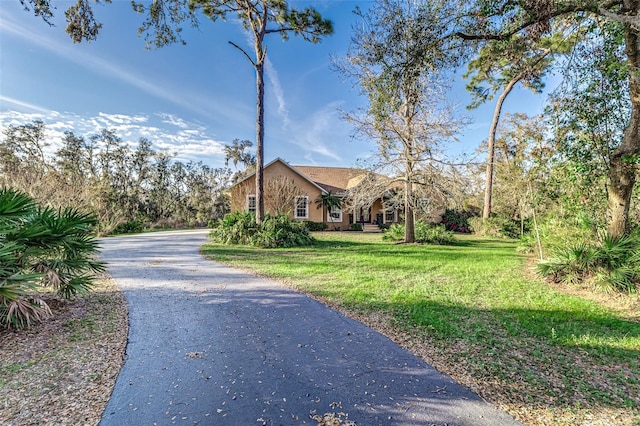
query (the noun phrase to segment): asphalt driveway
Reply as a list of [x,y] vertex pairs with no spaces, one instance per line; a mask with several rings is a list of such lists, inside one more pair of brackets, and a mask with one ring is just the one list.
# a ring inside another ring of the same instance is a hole
[[207,231],[166,232],[102,239],[102,259],[108,262],[108,269],[128,301],[130,327],[125,361],[100,425],[285,425],[318,424],[311,417],[315,414],[342,413],[359,426],[382,425],[514,425],[518,423],[448,377],[441,374],[379,333],[275,282],[206,260],[197,251],[205,241]]

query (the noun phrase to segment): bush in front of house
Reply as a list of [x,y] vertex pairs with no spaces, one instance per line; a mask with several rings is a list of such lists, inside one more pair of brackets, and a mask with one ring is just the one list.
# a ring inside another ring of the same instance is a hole
[[324,231],[328,228],[327,224],[323,222],[305,221],[304,222],[305,226],[312,232],[317,231]]
[[468,222],[469,218],[474,216],[473,212],[467,211],[462,211],[451,209],[446,209],[441,218],[441,222],[445,227],[447,231],[453,231],[458,232],[467,233],[471,232],[470,227]]
[[353,231],[362,231],[363,229],[362,225],[359,223],[351,223],[350,226],[350,230]]
[[447,230],[443,224],[431,225],[422,221],[418,221],[415,226],[415,234],[416,242],[430,244],[447,245],[452,244],[456,241],[453,232]]
[[280,214],[273,216],[266,214],[264,219],[260,226],[259,231],[256,235],[253,241],[253,245],[265,248],[308,246],[313,244],[315,240],[310,234],[306,225],[302,222],[292,220],[286,215]]
[[310,245],[315,242],[306,225],[302,222],[292,220],[286,215],[280,214],[273,216],[267,213],[259,226],[256,222],[254,214],[246,212],[236,212],[228,215],[214,226],[209,236],[214,242],[223,244],[246,245],[267,248],[290,247]]
[[383,240],[394,241],[400,241],[404,240],[404,236],[405,230],[404,224],[392,223],[389,228],[383,231],[384,232],[383,236]]

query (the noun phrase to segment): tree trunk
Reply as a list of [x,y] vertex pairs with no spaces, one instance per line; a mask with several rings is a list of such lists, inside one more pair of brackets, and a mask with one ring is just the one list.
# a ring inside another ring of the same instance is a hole
[[609,180],[608,195],[608,211],[609,215],[608,234],[613,237],[619,237],[626,234],[629,230],[629,213],[633,188],[635,184],[635,167],[632,159],[640,153],[640,76],[636,71],[640,66],[640,42],[637,30],[627,26],[625,36],[627,59],[630,68],[629,79],[629,85],[631,104],[631,115],[629,123],[624,132],[622,143],[611,155],[608,176]]
[[261,223],[264,217],[264,196],[263,192],[264,186],[263,177],[264,155],[264,54],[261,47],[256,46],[256,52],[258,55],[258,60],[256,64],[257,106],[256,131],[256,220],[257,224]]
[[405,182],[405,198],[404,202],[405,212],[405,234],[404,243],[411,243],[415,242],[415,227],[414,212],[411,204],[412,192],[412,184],[411,177],[407,175]]
[[493,116],[488,138],[487,157],[485,184],[485,193],[483,211],[483,221],[490,217],[492,208],[492,192],[494,171],[495,151],[495,138],[503,104],[506,98],[517,82],[521,79],[522,75],[521,74],[510,80],[499,97],[497,101]]

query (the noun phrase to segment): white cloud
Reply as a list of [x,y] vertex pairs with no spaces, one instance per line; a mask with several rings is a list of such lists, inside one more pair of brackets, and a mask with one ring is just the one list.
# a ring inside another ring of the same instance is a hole
[[[82,116],[75,114],[52,111],[45,113],[26,113],[15,111],[0,112],[0,128],[5,128],[11,125],[16,126],[26,124],[35,120],[42,120],[46,126],[46,142],[50,144],[47,151],[50,155],[60,148],[62,139],[65,131],[73,131],[76,135],[88,137],[98,133],[103,129],[107,128],[114,131],[123,141],[134,148],[141,137],[149,138],[155,150],[165,150],[176,154],[177,159],[183,161],[201,161],[213,167],[219,167],[223,165],[224,159],[223,143],[213,138],[210,131],[205,127],[196,123],[192,123],[177,116],[172,116],[172,121],[161,120],[161,124],[157,125],[148,122],[153,118],[143,115],[133,115],[100,113],[96,116]],[[169,114],[158,114],[163,118]]]
[[176,116],[171,114],[161,113],[157,113],[156,115],[161,118],[163,123],[170,124],[177,127],[185,129],[189,127],[187,123],[182,119]]

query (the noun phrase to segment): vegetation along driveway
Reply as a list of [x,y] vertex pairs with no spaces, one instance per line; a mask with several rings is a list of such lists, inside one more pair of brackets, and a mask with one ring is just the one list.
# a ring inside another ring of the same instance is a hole
[[272,281],[206,260],[197,251],[206,240],[205,230],[159,233],[104,239],[102,257],[108,263],[109,271],[128,301],[130,328],[125,362],[101,421],[102,425],[143,424],[186,424],[275,425],[314,424],[326,414],[346,424],[353,422],[358,425],[514,425],[515,421],[383,336],[305,296]]

